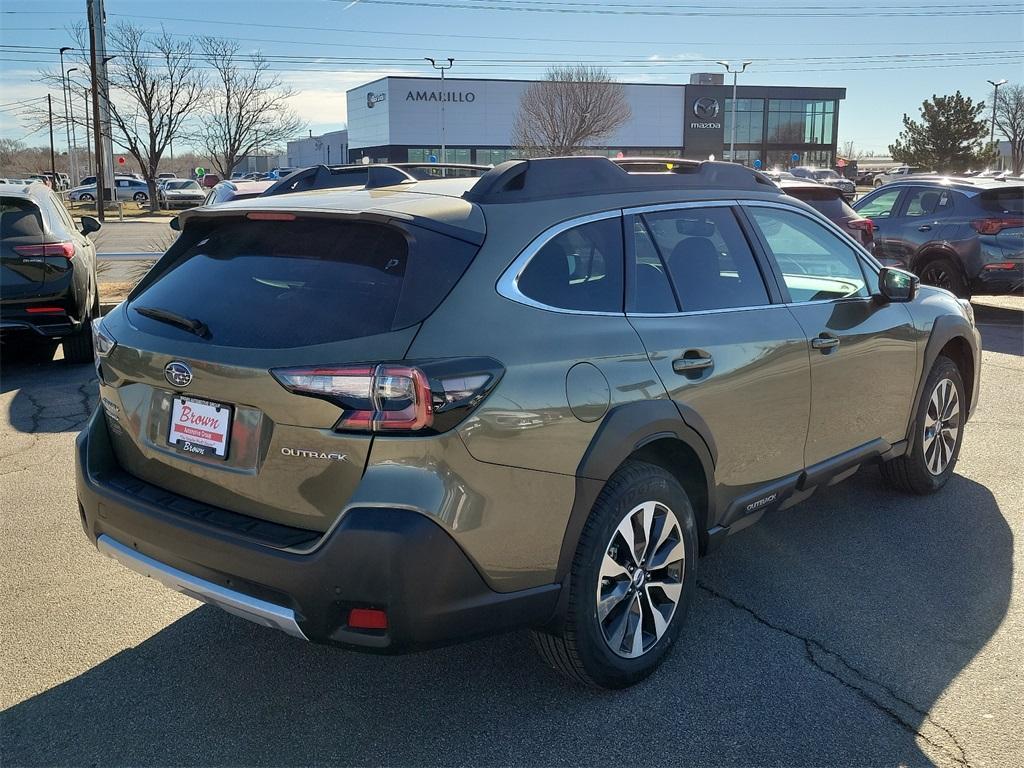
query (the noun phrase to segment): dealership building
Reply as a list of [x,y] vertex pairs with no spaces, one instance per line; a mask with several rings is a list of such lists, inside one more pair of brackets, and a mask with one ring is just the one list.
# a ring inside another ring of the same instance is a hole
[[[425,162],[441,158],[442,106],[447,162],[494,164],[520,156],[512,144],[512,131],[521,96],[532,81],[447,78],[443,84],[436,78],[386,77],[347,91],[349,162]],[[687,84],[623,83],[632,116],[600,145],[590,148],[597,154],[650,155],[699,159],[729,159],[732,113],[732,86],[724,84],[722,74],[693,74]],[[806,165],[830,167],[835,163],[840,102],[845,98],[845,88],[836,88],[740,85],[737,92],[736,113],[735,160],[751,166],[758,160],[764,168]]]

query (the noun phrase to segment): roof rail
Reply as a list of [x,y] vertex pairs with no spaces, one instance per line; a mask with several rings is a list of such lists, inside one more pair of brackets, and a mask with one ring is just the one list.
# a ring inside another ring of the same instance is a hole
[[396,163],[392,164],[352,164],[335,166],[319,165],[297,170],[265,190],[261,196],[272,196],[296,192],[349,187],[362,187],[371,189],[437,178],[481,174],[490,170],[492,166],[449,163]]
[[743,190],[777,191],[777,187],[764,175],[738,164],[723,162],[685,160],[678,158],[610,158],[598,156],[572,156],[510,161],[501,164],[483,175],[477,183],[463,195],[465,199],[480,204],[532,201],[562,197],[606,194],[620,192],[667,190],[700,187]]

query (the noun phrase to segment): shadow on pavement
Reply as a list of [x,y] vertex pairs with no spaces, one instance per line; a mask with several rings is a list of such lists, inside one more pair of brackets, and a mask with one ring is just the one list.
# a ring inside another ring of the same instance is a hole
[[1024,309],[983,303],[975,301],[972,305],[974,309],[976,321],[981,332],[983,349],[989,351],[1006,354],[1024,355]]
[[96,404],[98,395],[96,373],[93,364],[68,364],[61,359],[59,350],[57,359],[35,360],[14,354],[4,355],[0,372],[0,393],[16,391],[9,407],[9,422],[14,429],[27,433],[54,433],[81,430]]
[[[1012,533],[987,488],[956,475],[939,497],[908,497],[885,490],[872,470],[740,535],[701,563],[698,595],[679,646],[652,679],[630,690],[613,693],[589,691],[565,682],[540,664],[523,632],[412,656],[380,657],[309,645],[205,606],[73,679],[12,707],[0,716],[6,765],[96,764],[105,765],[513,764],[586,765],[615,762],[688,765],[931,764],[932,752],[949,761],[967,760],[956,734],[928,714],[932,704],[990,638],[1006,612],[1011,590]],[[925,755],[916,738],[930,745]]]

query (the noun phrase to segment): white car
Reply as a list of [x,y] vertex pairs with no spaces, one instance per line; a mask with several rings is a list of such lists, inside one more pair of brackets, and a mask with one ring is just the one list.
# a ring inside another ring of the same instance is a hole
[[[117,200],[126,201],[133,201],[141,203],[148,201],[149,197],[147,182],[128,177],[115,177],[115,192]],[[69,199],[74,202],[95,202],[97,194],[95,182],[89,185],[81,185],[69,191]]]
[[879,187],[891,181],[904,178],[911,175],[927,173],[927,171],[919,167],[904,165],[900,165],[891,168],[875,176],[873,183],[874,187]]

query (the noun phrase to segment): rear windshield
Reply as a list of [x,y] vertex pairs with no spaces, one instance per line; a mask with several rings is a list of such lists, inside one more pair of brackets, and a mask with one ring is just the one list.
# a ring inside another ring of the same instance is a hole
[[[208,342],[226,347],[277,348],[312,345],[379,334],[413,325],[431,313],[450,291],[477,251],[476,246],[411,225],[407,231],[383,224],[302,218],[291,222],[237,220],[185,230],[183,251],[132,300],[130,308],[158,308],[206,324]],[[164,337],[196,339],[189,331],[131,312],[132,322],[141,329]]]
[[829,189],[790,189],[787,193],[805,202],[828,218],[833,221],[845,218],[858,218],[859,216],[845,201],[842,196]]
[[1012,213],[1019,214],[1024,213],[1024,185],[1002,189],[985,191],[981,196],[981,204],[983,208],[994,213]]
[[0,239],[42,235],[43,231],[41,216],[38,207],[32,202],[21,198],[5,197],[0,199]]

